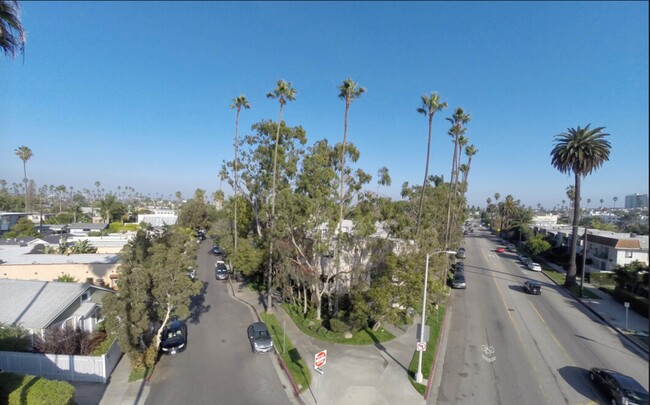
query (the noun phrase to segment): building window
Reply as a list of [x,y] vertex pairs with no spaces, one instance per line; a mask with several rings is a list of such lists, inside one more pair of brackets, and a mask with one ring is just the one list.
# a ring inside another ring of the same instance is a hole
[[84,302],[89,300],[90,298],[90,296],[89,292],[84,292],[81,296],[81,302]]
[[633,256],[633,252],[631,251],[625,251],[625,258],[632,258]]

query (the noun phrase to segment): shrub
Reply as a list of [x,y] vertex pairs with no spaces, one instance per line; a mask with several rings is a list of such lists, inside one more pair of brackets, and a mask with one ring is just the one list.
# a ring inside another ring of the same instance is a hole
[[30,346],[28,336],[28,332],[20,326],[12,326],[0,323],[0,351],[14,351],[21,352],[28,351]]
[[37,405],[47,405],[51,404],[74,405],[74,387],[66,381],[52,381],[39,376],[23,375],[12,373],[3,373],[0,382],[0,402],[12,405],[32,404]]
[[599,287],[603,285],[614,285],[615,283],[614,274],[612,273],[587,273],[590,274],[590,281],[594,286]]
[[347,324],[343,321],[339,319],[335,318],[330,318],[329,323],[331,331],[341,333],[347,331],[349,328]]
[[79,329],[66,329],[55,327],[43,331],[43,337],[35,336],[35,341],[34,346],[35,350],[42,353],[53,354],[78,355],[87,355],[92,351],[90,344],[91,340],[90,333]]

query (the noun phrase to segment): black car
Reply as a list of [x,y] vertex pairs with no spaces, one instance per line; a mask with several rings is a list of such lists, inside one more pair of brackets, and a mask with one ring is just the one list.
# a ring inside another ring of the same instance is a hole
[[464,274],[458,273],[456,274],[455,274],[451,283],[452,288],[457,289],[465,289],[466,287],[466,280]]
[[221,249],[218,245],[214,245],[211,251],[211,252],[216,255],[220,255],[219,256],[223,255],[223,251]]
[[178,320],[173,320],[168,327],[164,329],[161,338],[161,351],[165,354],[172,354],[172,355],[185,350],[187,342],[187,328],[186,324]]
[[524,291],[530,294],[536,295],[540,295],[541,293],[541,283],[537,281],[532,280],[528,280],[524,283],[523,287]]
[[218,280],[227,280],[229,275],[228,272],[227,267],[223,261],[217,261],[215,267],[215,278]]
[[650,400],[649,394],[643,387],[643,386],[631,377],[625,375],[611,370],[596,368],[590,369],[590,379],[594,382],[611,398],[612,404],[625,405],[635,405],[648,404]]

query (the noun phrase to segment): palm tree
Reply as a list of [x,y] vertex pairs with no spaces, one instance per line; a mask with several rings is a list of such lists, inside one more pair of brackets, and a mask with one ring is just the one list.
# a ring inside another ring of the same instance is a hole
[[455,191],[455,186],[458,181],[458,173],[456,165],[457,161],[459,142],[459,137],[465,133],[465,128],[462,127],[471,119],[470,115],[465,113],[461,107],[457,107],[452,116],[446,119],[453,125],[448,132],[449,135],[453,136],[455,141],[454,152],[452,162],[452,167],[448,200],[447,220],[445,236],[445,248],[447,248],[449,243],[451,220],[452,195]]
[[465,153],[468,158],[467,165],[467,170],[465,174],[464,182],[466,183],[468,178],[469,172],[471,168],[471,164],[473,156],[475,156],[478,151],[479,151],[473,144],[468,146],[465,149]]
[[273,160],[272,198],[271,199],[270,238],[269,257],[268,280],[267,313],[271,313],[272,297],[272,277],[273,255],[273,249],[275,222],[276,176],[277,178],[277,159],[280,131],[282,123],[282,114],[284,105],[289,101],[295,100],[296,90],[292,87],[290,82],[286,82],[283,80],[279,80],[275,89],[267,94],[267,98],[274,99],[278,99],[280,105],[279,120],[277,124],[277,131],[275,141]]
[[340,245],[342,238],[342,228],[344,205],[345,162],[345,158],[348,124],[348,115],[351,102],[360,97],[365,92],[365,88],[361,87],[350,78],[346,78],[339,87],[339,98],[345,101],[344,130],[344,134],[341,155],[340,193],[339,200],[339,232],[337,240],[337,265],[335,283],[335,302],[334,314],[338,313],[338,287],[339,279],[338,275],[340,270]]
[[500,214],[505,224],[504,229],[505,227],[506,233],[509,229],[512,221],[515,216],[516,216],[517,212],[517,206],[512,195],[507,195],[504,202],[500,207]]
[[573,173],[575,181],[574,189],[575,193],[574,206],[574,215],[572,223],[572,237],[570,253],[570,265],[564,285],[569,288],[576,284],[576,255],[578,235],[578,224],[580,217],[580,205],[581,179],[600,167],[604,162],[609,160],[609,155],[611,147],[610,143],[604,138],[610,135],[602,132],[604,127],[590,129],[590,123],[584,128],[570,128],[564,133],[555,136],[555,145],[551,152],[552,165],[562,173]]
[[613,197],[613,201],[614,203],[613,208],[616,208],[616,202],[618,201],[618,197]]
[[10,1],[0,1],[0,45],[5,55],[9,55],[13,58],[18,51],[24,55],[24,46],[26,42],[26,36],[25,31],[20,19],[20,7],[17,0],[12,0]]
[[28,198],[27,187],[28,179],[26,173],[26,163],[33,155],[33,153],[29,147],[25,146],[21,146],[15,150],[15,154],[23,161],[24,173],[24,177],[23,181],[24,185],[25,210],[27,212],[29,211],[28,204]]
[[245,95],[242,94],[233,99],[233,104],[229,105],[231,109],[236,109],[236,121],[234,147],[235,156],[234,161],[234,215],[233,224],[234,252],[237,253],[237,241],[238,237],[237,230],[237,210],[238,188],[238,127],[239,115],[242,108],[246,109],[250,109],[250,105]]
[[416,230],[416,236],[419,232],[421,217],[423,206],[423,201],[425,193],[425,189],[428,177],[428,173],[430,157],[430,146],[432,130],[432,120],[435,113],[447,107],[447,103],[442,101],[437,93],[432,92],[430,96],[424,95],[421,98],[422,106],[416,110],[417,112],[428,116],[428,134],[427,153],[424,178],[421,194]]
[[600,206],[599,210],[600,208],[602,211],[602,206],[604,202],[604,199],[601,198],[600,201]]

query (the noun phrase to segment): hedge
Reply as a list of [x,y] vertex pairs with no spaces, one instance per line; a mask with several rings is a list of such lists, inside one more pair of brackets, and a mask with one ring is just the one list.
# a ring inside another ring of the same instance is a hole
[[633,293],[618,287],[614,289],[612,296],[618,301],[622,303],[626,302],[630,302],[630,308],[644,317],[648,318],[650,310],[649,303],[648,299],[638,296]]
[[49,380],[39,376],[27,375],[23,375],[5,372],[0,374],[0,403],[6,403],[10,405],[21,405],[25,404],[34,405],[74,405],[74,387],[69,382]]
[[604,285],[615,285],[614,274],[612,273],[587,273],[589,276],[590,283],[598,287]]

